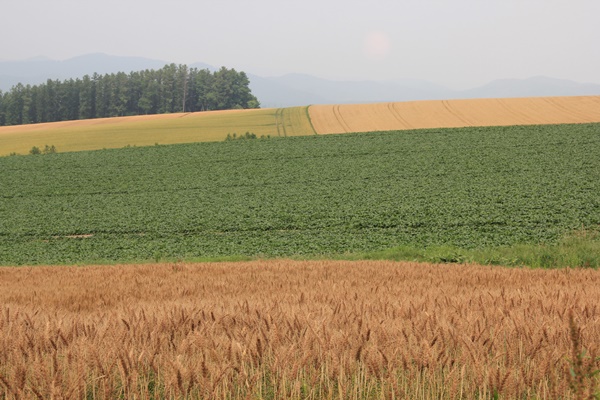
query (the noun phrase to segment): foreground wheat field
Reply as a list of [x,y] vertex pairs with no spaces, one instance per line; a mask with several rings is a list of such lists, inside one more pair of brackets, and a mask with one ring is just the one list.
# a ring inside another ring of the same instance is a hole
[[77,398],[100,399],[123,398],[264,398],[268,399],[311,398],[416,398],[420,399],[527,398],[554,399],[586,398],[598,390],[598,376],[592,376],[600,349],[600,272],[596,270],[542,270],[494,268],[471,265],[435,265],[418,263],[275,260],[235,263],[127,265],[76,267],[0,268],[0,398]]
[[451,127],[486,126],[498,126],[600,122],[600,96],[575,96],[573,97],[553,97],[490,99],[444,100],[362,104],[332,105],[317,105],[309,107],[309,113],[315,129],[318,134],[417,129]]

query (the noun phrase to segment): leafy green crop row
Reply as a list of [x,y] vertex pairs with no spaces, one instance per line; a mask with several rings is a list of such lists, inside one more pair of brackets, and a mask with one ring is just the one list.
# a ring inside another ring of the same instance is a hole
[[289,256],[371,251],[404,245],[423,247],[445,245],[473,249],[486,246],[507,246],[522,243],[553,243],[571,231],[582,227],[594,229],[600,225],[600,124],[448,129],[287,138],[264,141],[239,141],[162,146],[86,152],[0,158],[0,264],[69,263],[230,256]]

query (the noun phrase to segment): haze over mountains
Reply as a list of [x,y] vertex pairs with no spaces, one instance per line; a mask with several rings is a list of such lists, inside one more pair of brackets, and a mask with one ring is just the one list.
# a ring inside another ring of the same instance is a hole
[[[524,79],[506,79],[496,80],[482,86],[466,90],[454,90],[428,81],[412,79],[401,79],[393,81],[335,81],[302,74],[289,74],[277,77],[264,77],[252,74],[252,71],[245,71],[250,79],[252,92],[260,100],[262,108],[299,106],[313,104],[363,103],[376,102],[449,99],[513,97],[600,95],[600,84],[578,82],[541,76]],[[38,84],[50,79],[60,79],[78,78],[95,73],[101,74],[161,68],[169,62],[138,57],[111,56],[104,54],[89,54],[61,61],[41,57],[20,61],[0,61],[0,90],[7,91],[19,82],[25,84]],[[217,68],[204,63],[194,63],[190,67],[213,70]],[[227,68],[236,68],[228,64]]]

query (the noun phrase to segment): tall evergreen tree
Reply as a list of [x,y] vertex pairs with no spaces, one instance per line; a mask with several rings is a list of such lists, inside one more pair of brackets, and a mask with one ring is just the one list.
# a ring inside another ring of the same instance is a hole
[[79,94],[79,119],[88,119],[95,118],[95,102],[96,98],[95,93],[95,82],[91,79],[89,75],[85,75],[79,83],[80,87]]
[[1,89],[0,91],[0,126],[6,125],[5,124],[5,96]]

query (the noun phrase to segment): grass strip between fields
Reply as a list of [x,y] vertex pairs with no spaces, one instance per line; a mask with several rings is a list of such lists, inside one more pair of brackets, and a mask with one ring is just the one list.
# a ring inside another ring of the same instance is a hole
[[[443,264],[467,264],[494,265],[508,267],[552,268],[591,268],[596,269],[600,267],[600,236],[597,232],[581,231],[566,237],[557,244],[520,244],[511,246],[491,247],[472,249],[441,245],[437,246],[421,247],[405,245],[378,251],[350,253],[320,254],[305,256],[292,256],[284,258],[296,260],[379,260],[402,261]],[[151,259],[125,259],[117,261],[97,260],[91,259],[77,265],[150,264],[164,262],[241,262],[271,259],[275,259],[279,257],[238,255],[207,257],[165,257],[157,252]],[[73,263],[55,263],[55,265],[73,265]]]
[[448,246],[434,246],[426,248],[420,248],[408,246],[401,246],[389,249],[359,254],[354,254],[341,256],[342,259],[355,260],[382,260],[413,261],[435,263],[471,263],[485,265],[495,265],[521,267],[546,268],[579,268],[600,268],[600,241],[597,234],[584,233],[571,236],[566,238],[557,244],[521,244],[510,246],[467,249]]

